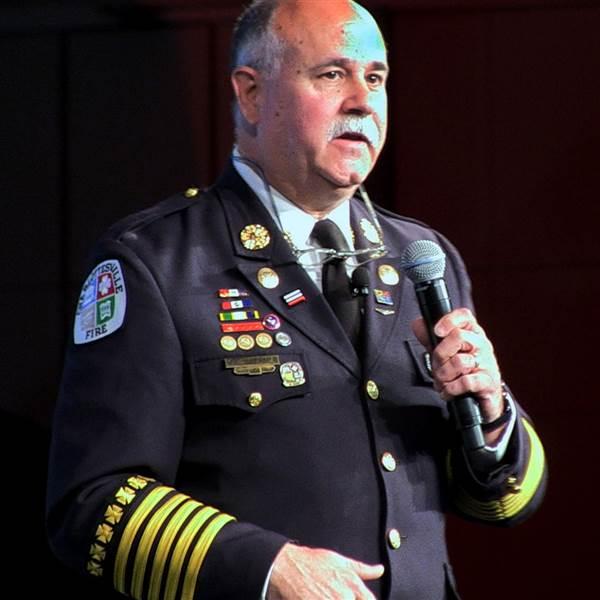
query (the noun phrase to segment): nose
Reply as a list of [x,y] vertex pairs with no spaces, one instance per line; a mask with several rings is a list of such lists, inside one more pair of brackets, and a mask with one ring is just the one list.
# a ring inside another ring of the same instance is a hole
[[343,113],[358,115],[369,115],[375,112],[375,105],[377,92],[371,89],[367,83],[363,78],[353,78],[349,83],[349,87],[342,106]]

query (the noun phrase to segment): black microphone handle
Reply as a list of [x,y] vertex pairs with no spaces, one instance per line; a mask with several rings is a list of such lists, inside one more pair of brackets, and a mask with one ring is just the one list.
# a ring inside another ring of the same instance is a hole
[[[422,315],[426,324],[431,346],[435,347],[441,340],[434,334],[434,326],[441,318],[453,310],[444,279],[440,278],[414,285]],[[468,393],[454,398],[448,402],[448,407],[456,425],[461,434],[464,446],[469,451],[479,450],[485,446],[485,442],[481,424],[482,420],[478,404]]]

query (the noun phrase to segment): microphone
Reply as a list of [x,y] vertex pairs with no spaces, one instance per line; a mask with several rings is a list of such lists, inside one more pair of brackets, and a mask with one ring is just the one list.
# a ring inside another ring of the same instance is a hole
[[362,265],[355,268],[351,277],[351,291],[353,297],[362,296],[368,296],[370,291],[369,289],[370,285],[369,274],[368,268]]
[[[434,348],[440,340],[434,333],[434,327],[441,317],[452,311],[451,301],[443,278],[445,270],[445,255],[441,247],[435,242],[428,240],[418,240],[409,244],[401,256],[401,268],[408,278],[413,282],[420,309],[426,325],[430,342]],[[482,421],[479,407],[475,399],[469,395],[465,394],[454,398],[448,402],[449,410],[454,420],[456,427],[460,432],[464,446],[469,451],[476,451],[486,446],[481,425]]]

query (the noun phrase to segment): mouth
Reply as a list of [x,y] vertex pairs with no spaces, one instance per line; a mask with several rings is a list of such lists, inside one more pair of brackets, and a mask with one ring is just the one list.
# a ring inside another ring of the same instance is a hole
[[356,132],[345,132],[335,138],[335,139],[340,140],[345,140],[355,142],[363,142],[370,145],[370,140],[364,134]]

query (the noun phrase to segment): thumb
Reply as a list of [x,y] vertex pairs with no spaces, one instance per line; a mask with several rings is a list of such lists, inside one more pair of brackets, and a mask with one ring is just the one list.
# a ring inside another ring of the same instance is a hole
[[359,577],[363,580],[372,580],[380,578],[383,574],[385,570],[384,566],[382,564],[372,565],[355,560],[351,559],[348,559],[351,567]]

